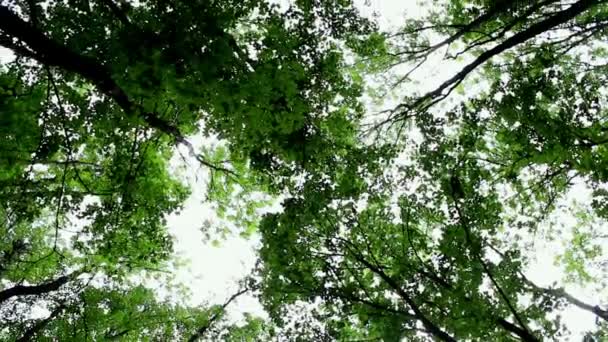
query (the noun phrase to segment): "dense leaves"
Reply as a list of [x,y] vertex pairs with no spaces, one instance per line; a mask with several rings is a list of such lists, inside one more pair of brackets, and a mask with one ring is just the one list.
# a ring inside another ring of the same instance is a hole
[[[605,331],[606,310],[577,298],[558,286],[542,287],[531,281],[526,271],[533,258],[534,237],[540,235],[556,240],[555,217],[573,215],[580,223],[558,232],[571,235],[566,251],[555,259],[564,266],[565,282],[592,283],[600,298],[605,292],[605,277],[601,274],[605,264],[605,243],[596,229],[605,229],[603,218],[605,102],[603,38],[606,7],[600,1],[556,2],[482,2],[449,1],[436,4],[428,18],[407,22],[399,32],[375,40],[375,52],[359,47],[363,55],[359,65],[364,69],[386,74],[406,93],[401,104],[382,112],[372,124],[373,144],[388,144],[401,153],[381,168],[366,168],[372,173],[350,175],[349,184],[363,184],[356,193],[342,194],[336,185],[329,195],[312,186],[304,186],[297,197],[283,201],[284,212],[266,216],[259,227],[265,242],[260,252],[264,265],[260,273],[266,287],[263,298],[269,312],[280,318],[287,302],[322,300],[322,310],[327,313],[326,330],[335,339],[479,341],[497,340],[561,340],[569,337],[568,326],[558,314],[570,306],[595,314],[598,330],[585,338],[600,341]],[[443,56],[446,63],[456,58],[468,58],[461,70],[425,94],[412,93],[410,79],[435,55]],[[587,204],[565,213],[562,208],[575,187],[587,189],[595,199],[586,198]],[[465,96],[447,96],[462,83]],[[468,75],[476,76],[478,85],[466,82]]]
[[[423,17],[403,19],[396,31],[382,32],[349,1],[295,1],[281,5],[264,1],[68,1],[4,1],[0,6],[0,44],[16,55],[0,69],[0,318],[0,338],[7,340],[229,340],[535,341],[571,339],[576,323],[561,319],[572,308],[596,319],[584,340],[601,341],[608,335],[605,297],[607,193],[606,52],[607,5],[601,0],[553,1],[428,1]],[[261,238],[256,269],[222,305],[188,306],[185,299],[162,298],[146,287],[146,276],[156,277],[178,296],[185,296],[162,275],[173,272],[173,239],[167,229],[167,216],[178,213],[192,190],[169,165],[176,154],[207,169],[206,192],[223,225],[203,232],[216,242],[233,233]],[[270,318],[248,315],[238,324],[229,321],[224,312],[243,293],[255,294]],[[540,285],[530,268],[538,257],[539,239],[550,246],[555,255],[540,255],[561,267],[562,280]],[[458,70],[420,92],[414,79],[436,64],[454,65]],[[587,290],[587,298],[572,295],[571,284]],[[265,210],[274,201],[280,201],[280,210]],[[199,149],[194,140],[212,141]]]
[[[226,218],[249,224],[242,229],[250,235],[255,228],[256,194],[263,190],[278,193],[294,172],[323,165],[334,155],[334,150],[351,148],[362,108],[356,100],[362,89],[342,73],[343,58],[338,43],[347,36],[363,37],[373,28],[348,2],[331,4],[302,1],[286,9],[261,1],[180,1],[176,2],[148,1],[134,3],[123,1],[11,1],[0,4],[0,41],[17,56],[1,68],[1,169],[2,235],[0,260],[2,339],[121,340],[164,340],[205,338],[217,327],[229,302],[220,307],[192,308],[156,299],[153,292],[131,282],[146,273],[160,278],[172,269],[172,238],[167,229],[167,215],[178,212],[191,190],[168,168],[176,147],[185,147],[189,157],[210,170],[209,195],[224,211],[238,209],[238,215]],[[223,148],[197,151],[186,135],[214,136],[224,141]],[[258,318],[252,317],[245,327],[223,327],[217,334],[255,334],[265,329]],[[246,199],[231,205],[234,195]]]

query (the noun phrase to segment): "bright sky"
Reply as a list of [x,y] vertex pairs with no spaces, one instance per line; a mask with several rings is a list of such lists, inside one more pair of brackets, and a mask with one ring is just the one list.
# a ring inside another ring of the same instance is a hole
[[[201,229],[207,220],[214,217],[213,211],[204,202],[204,176],[200,169],[195,175],[191,171],[196,168],[196,162],[191,161],[190,174],[186,176],[193,186],[193,195],[188,199],[182,212],[169,218],[169,227],[176,240],[175,248],[178,256],[189,261],[189,265],[178,270],[176,280],[185,283],[192,292],[191,304],[196,304],[205,302],[220,303],[236,291],[236,281],[248,274],[255,261],[255,247],[258,242],[257,236],[247,240],[237,237],[228,239],[222,242],[221,247],[215,247],[210,244],[204,244]],[[405,11],[410,16],[421,15],[417,2],[409,0],[355,0],[365,13],[370,14],[376,11],[382,28],[389,28],[402,24]],[[562,272],[554,264],[554,255],[562,247],[556,244],[549,246],[536,246],[536,262],[529,267],[526,273],[536,284],[547,286],[561,278]],[[441,63],[431,63],[431,69],[419,73],[420,89],[426,89],[449,77],[455,70],[452,66]],[[593,315],[580,309],[573,308],[564,312],[563,319],[574,334],[593,328],[594,319]],[[254,298],[245,296],[237,300],[229,309],[232,319],[238,319],[243,312],[263,314],[261,306]],[[590,199],[588,191],[583,188],[575,188],[566,202],[575,199],[584,202]],[[570,293],[592,304],[596,304],[598,299],[585,297],[584,293],[593,293],[574,287],[566,287]],[[9,50],[0,48],[0,61],[6,61],[13,58]],[[568,223],[569,219],[566,213],[557,213],[557,220]]]

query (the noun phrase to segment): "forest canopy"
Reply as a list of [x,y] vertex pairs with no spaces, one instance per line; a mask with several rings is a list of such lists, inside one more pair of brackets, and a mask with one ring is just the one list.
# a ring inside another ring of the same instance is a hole
[[[344,0],[172,0],[2,0],[0,6],[0,45],[15,57],[0,64],[0,341],[586,341],[608,341],[608,111],[608,0],[427,0],[418,4],[418,15],[404,14],[396,27],[381,27],[376,16],[363,13],[371,5]],[[178,215],[193,192],[203,190],[218,220],[197,230],[220,245],[230,236],[259,240],[255,266],[223,303],[191,305],[183,285],[171,279],[178,267],[168,220]],[[247,314],[237,323],[226,314],[243,294],[259,300],[265,315]],[[560,269],[559,281],[547,283],[530,269],[540,258]],[[564,314],[573,310],[588,322],[582,332]],[[204,172],[203,183],[190,184],[183,176],[200,169]],[[160,282],[173,296],[160,296],[151,285]]]

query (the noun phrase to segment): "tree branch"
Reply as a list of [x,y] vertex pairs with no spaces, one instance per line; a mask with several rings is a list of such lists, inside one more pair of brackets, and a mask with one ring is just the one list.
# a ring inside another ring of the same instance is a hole
[[154,113],[144,111],[142,107],[131,101],[126,93],[113,79],[109,70],[89,56],[83,56],[56,42],[47,37],[40,31],[14,13],[6,6],[0,5],[0,29],[10,36],[16,38],[25,43],[36,53],[35,59],[44,64],[61,68],[79,75],[91,82],[101,91],[112,99],[129,115],[139,115],[149,126],[174,137],[176,141],[181,143],[184,138],[178,128],[173,126],[168,122],[160,118]]
[[[472,62],[467,65],[458,73],[444,82],[435,89],[420,97],[411,104],[401,104],[395,108],[395,111],[402,111],[398,117],[408,116],[405,112],[409,110],[424,110],[429,108],[435,103],[434,99],[438,98],[444,98],[454,89],[453,85],[461,82],[475,69],[493,57],[505,51],[564,23],[572,19],[596,5],[607,1],[605,0],[580,0],[564,10],[557,12],[546,19],[532,25],[525,30],[515,34],[491,49],[484,52],[480,55]],[[448,89],[447,95],[443,92]]]
[[447,27],[454,26],[460,28],[456,33],[420,52],[424,52],[422,56],[427,57],[438,49],[445,45],[449,45],[474,29],[482,25],[493,18],[497,15],[513,7],[517,2],[508,0],[503,0],[495,2],[497,3],[486,12],[469,23],[464,25],[446,25]]
[[[461,210],[459,203],[459,199],[454,192],[454,188],[452,191],[451,196],[458,215],[458,219],[462,228],[465,233],[465,237],[470,248],[471,252],[481,265],[484,271],[496,289],[522,329],[520,329],[518,334],[524,341],[537,342],[540,340],[532,334],[523,319],[519,314],[507,295],[493,275],[478,249],[474,246],[471,235],[468,220]],[[500,321],[507,321],[499,319],[498,321],[504,328],[506,325]],[[515,332],[513,329],[509,331]]]
[[70,281],[76,278],[83,271],[77,271],[70,274],[62,276],[52,281],[38,285],[29,286],[19,285],[9,288],[0,291],[0,304],[4,302],[13,297],[20,296],[39,295],[54,291],[58,289]]
[[567,292],[562,288],[554,288],[556,289],[540,287],[530,280],[520,271],[520,276],[527,285],[540,292],[555,298],[560,298],[564,299],[571,304],[581,309],[592,313],[596,315],[600,318],[608,322],[608,310],[603,310],[600,306],[596,305],[595,306],[584,302],[573,296]]
[[[188,141],[178,128],[162,118],[156,113],[147,111],[140,105],[132,101],[126,92],[112,77],[110,70],[91,57],[78,54],[67,47],[49,38],[29,23],[23,20],[6,6],[0,4],[0,28],[8,37],[0,37],[0,44],[48,66],[54,66],[79,75],[92,83],[104,94],[114,100],[119,107],[128,115],[133,115],[142,119],[151,127],[172,137],[176,143],[184,145],[188,148],[190,155],[206,166],[219,171],[235,174],[231,171],[206,161],[194,151],[192,144]],[[12,42],[9,37],[16,38],[28,45],[32,52]]]
[[59,315],[67,308],[65,304],[61,304],[55,308],[47,318],[41,320],[36,323],[23,334],[20,338],[15,341],[17,342],[25,342],[32,341],[36,334],[40,332],[46,325]]
[[369,262],[358,253],[352,249],[348,247],[349,242],[345,240],[341,240],[347,244],[347,248],[351,251],[355,259],[362,263],[364,265],[371,271],[377,275],[390,286],[394,289],[397,294],[405,301],[412,310],[417,318],[432,335],[443,341],[450,342],[456,342],[456,339],[451,336],[430,320],[426,316],[412,299],[396,282],[396,281],[382,270]]
[[249,291],[250,289],[249,287],[245,287],[232,295],[222,304],[206,323],[206,324],[197,329],[197,330],[188,340],[188,342],[194,342],[204,336],[204,335],[221,316],[225,311],[228,306],[235,300],[242,295]]
[[554,296],[561,297],[565,299],[570,303],[582,309],[593,313],[607,322],[608,322],[608,310],[605,310],[596,305],[596,306],[591,305],[584,302],[574,297],[562,289],[542,289],[546,292]]
[[527,330],[520,327],[502,318],[498,318],[497,317],[496,322],[500,325],[506,330],[518,336],[524,341],[539,341],[538,339]]
[[484,39],[480,38],[474,41],[468,46],[457,53],[453,55],[450,55],[450,58],[455,58],[462,55],[467,52],[478,46],[493,42],[505,36],[505,34],[511,30],[514,26],[523,21],[540,9],[544,6],[548,5],[552,3],[556,2],[556,0],[546,0],[544,1],[540,1],[531,6],[521,15],[515,18],[511,21],[500,27],[500,31],[491,33]]

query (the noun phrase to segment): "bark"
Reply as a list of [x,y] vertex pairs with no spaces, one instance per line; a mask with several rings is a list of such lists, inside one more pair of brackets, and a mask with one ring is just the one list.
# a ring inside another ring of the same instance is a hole
[[379,268],[375,266],[355,252],[353,253],[356,259],[364,265],[371,271],[376,274],[397,292],[397,293],[413,311],[416,317],[423,325],[429,333],[442,341],[451,342],[456,342],[456,339],[451,336],[430,320],[426,316],[414,301],[392,278]]
[[62,276],[52,281],[38,285],[26,286],[28,285],[17,285],[0,291],[0,304],[14,297],[46,294],[47,293],[58,290],[59,288],[75,278],[79,273],[73,273],[66,275]]
[[498,324],[508,331],[518,336],[522,341],[531,342],[539,342],[540,340],[529,332],[528,330],[520,328],[520,327],[504,319],[500,318],[496,320]]

